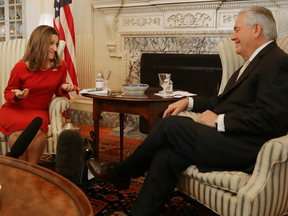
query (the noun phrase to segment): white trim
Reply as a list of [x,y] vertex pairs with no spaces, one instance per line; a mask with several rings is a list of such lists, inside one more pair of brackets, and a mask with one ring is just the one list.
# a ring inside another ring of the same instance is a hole
[[79,99],[74,102],[75,103],[70,104],[70,109],[77,110],[92,112],[93,112],[93,99],[80,95]]

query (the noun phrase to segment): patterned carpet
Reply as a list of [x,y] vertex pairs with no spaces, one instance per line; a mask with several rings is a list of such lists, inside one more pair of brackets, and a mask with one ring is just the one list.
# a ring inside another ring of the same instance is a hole
[[[133,205],[138,196],[138,194],[145,178],[141,177],[133,180],[129,189],[124,191],[120,191],[115,188],[111,184],[93,179],[90,180],[91,183],[89,188],[84,191],[91,203],[93,210],[95,216],[127,216],[130,209]],[[197,202],[189,198],[180,192],[175,190],[172,195],[167,201],[159,216],[173,216],[177,215],[190,216],[216,216],[216,214]],[[102,161],[119,161],[120,150],[118,141],[104,139],[100,139],[100,151],[99,156]],[[43,155],[40,164],[45,164],[44,166],[55,171],[55,166],[53,166],[54,158],[50,155]],[[125,142],[124,145],[123,157],[126,158],[131,154],[138,145],[133,143],[129,143]]]
[[[95,180],[90,188],[84,191],[91,203],[93,211],[95,216],[126,216],[136,200],[136,199],[141,188],[141,183],[136,178],[132,183],[130,189],[123,191],[119,191],[113,187],[113,185],[104,182],[100,182]],[[178,192],[174,192],[172,197],[170,197],[160,215],[163,216],[173,216],[175,215],[196,216],[200,215],[198,211],[190,202],[185,200],[182,193]]]

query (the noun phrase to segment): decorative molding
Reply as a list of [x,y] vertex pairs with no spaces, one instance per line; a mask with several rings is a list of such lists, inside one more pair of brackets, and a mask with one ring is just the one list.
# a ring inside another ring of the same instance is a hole
[[195,15],[191,13],[187,13],[185,14],[179,13],[170,15],[167,19],[167,24],[171,23],[171,22],[173,23],[169,25],[168,28],[197,28],[199,27],[204,28],[213,27],[213,23],[209,22],[207,22],[212,20],[212,17],[206,13],[201,13],[199,12],[195,14]]
[[[105,18],[105,22],[108,35],[108,42],[105,44],[108,46],[109,52],[111,57],[116,57],[116,35],[118,28],[118,13],[115,13],[111,14],[107,14]],[[119,12],[118,10],[117,12]]]
[[212,3],[211,2],[207,3],[200,3],[182,4],[173,4],[161,6],[158,6],[159,10],[161,11],[165,11],[182,10],[203,10],[214,9],[212,10],[218,9],[221,5],[222,2],[221,1],[217,1]]
[[275,1],[275,4],[279,6],[288,6],[288,1],[287,0],[285,1]]
[[127,80],[129,73],[130,64],[129,63],[129,52],[127,51],[123,51],[122,62],[123,67],[122,70],[122,84],[127,84]]
[[269,2],[265,1],[261,2],[253,1],[255,2],[251,1],[250,2],[246,1],[244,2],[238,1],[240,2],[236,1],[233,1],[235,2],[228,2],[224,4],[221,5],[221,9],[229,9],[234,8],[238,9],[239,7],[239,9],[247,7],[257,6],[270,7],[277,6],[275,2]]
[[171,11],[180,10],[202,10],[213,9],[213,10],[217,9],[221,6],[221,2],[217,4],[216,3],[210,4],[212,3],[198,4],[193,3],[191,4],[176,4],[160,5],[154,5],[142,7],[132,7],[124,8],[126,7],[121,7],[121,13],[138,13],[157,12]]
[[279,28],[278,37],[283,37],[288,35],[287,22],[288,24],[288,8],[281,7],[279,11],[279,20],[280,18]]
[[136,25],[140,27],[142,27],[146,25],[150,25],[151,27],[151,24],[160,25],[160,23],[161,19],[159,18],[151,18],[140,17],[136,18],[126,19],[122,20],[124,21],[124,26],[127,26],[131,24],[132,26]]
[[[205,4],[207,1],[210,5],[212,0],[177,0],[176,4],[175,4],[175,0],[162,0],[158,1],[148,0],[91,0],[88,2],[92,4],[94,8],[99,8],[99,9],[103,8],[120,7],[124,8],[135,7],[148,6],[167,5],[187,4],[191,4],[191,3],[195,5],[200,4]],[[219,3],[217,4],[221,4],[224,0],[221,0],[221,1],[212,2],[214,4]]]
[[228,15],[223,15],[223,17],[221,18],[223,18],[222,22],[224,23],[228,23],[233,22],[234,24],[237,19],[237,14],[232,15],[228,14],[230,15],[226,14]]
[[232,35],[233,34],[233,30],[211,30],[203,31],[205,30],[201,31],[119,31],[119,34],[123,37],[134,36],[145,37],[149,36],[153,37],[157,37],[178,36],[221,36],[225,37],[226,36],[228,37]]
[[[105,21],[108,36],[107,45],[110,57],[117,57],[122,58],[126,56],[123,47],[123,42],[125,37],[186,37],[194,36],[199,37],[230,37],[233,33],[233,26],[239,12],[243,7],[257,6],[272,7],[273,12],[279,17],[278,25],[279,29],[279,36],[284,36],[288,35],[288,29],[286,28],[288,21],[286,6],[288,7],[288,1],[252,0],[254,1],[230,1],[228,2],[224,0],[220,1],[196,0],[197,2],[190,0],[177,1],[171,0],[90,0],[94,7],[99,8],[106,14]],[[128,71],[129,67],[123,63],[124,70]],[[201,31],[196,29],[204,29]]]
[[237,0],[229,2],[223,0],[212,2],[209,0],[184,0],[175,2],[175,0],[163,0],[159,1],[139,0],[91,0],[89,1],[93,6],[94,8],[105,9],[114,8],[116,7],[121,8],[121,12],[127,13],[148,12],[158,11],[177,10],[213,9],[221,8],[225,9],[230,8],[239,8],[255,6],[273,7],[274,6],[288,6],[288,0],[276,1],[271,1],[265,0],[261,1],[257,0],[253,1],[245,1]]
[[94,8],[103,8],[116,7],[120,7],[122,4],[122,0],[108,0],[110,1],[104,0],[89,0],[89,4],[90,3],[92,4]]
[[116,36],[117,41],[116,48],[117,57],[120,57],[121,59],[122,55],[122,37],[120,33],[118,31],[117,33],[117,38]]

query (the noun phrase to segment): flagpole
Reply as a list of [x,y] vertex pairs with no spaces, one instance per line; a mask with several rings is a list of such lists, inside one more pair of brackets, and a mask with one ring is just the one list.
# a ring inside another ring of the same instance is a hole
[[[72,0],[54,0],[54,6],[55,12],[53,21],[54,27],[58,32],[60,36],[60,40],[64,40],[66,43],[64,50],[64,54],[63,58],[67,64],[67,75],[66,82],[78,86],[76,71],[76,61],[75,38],[74,26],[73,15],[73,9]],[[79,91],[71,92],[65,95],[69,100],[70,104],[77,100],[79,97]],[[66,123],[65,128],[68,129],[76,129],[70,122],[70,108],[68,108],[65,115],[66,119]]]

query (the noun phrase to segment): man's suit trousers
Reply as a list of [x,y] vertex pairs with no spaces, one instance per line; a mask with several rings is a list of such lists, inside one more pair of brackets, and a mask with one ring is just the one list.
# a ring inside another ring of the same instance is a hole
[[194,142],[199,124],[195,122],[191,119],[186,117],[173,116],[169,116],[156,123],[151,132],[143,142],[128,158],[114,165],[114,171],[121,176],[137,177],[143,175],[148,170],[144,183],[137,199],[131,210],[131,214],[137,216],[152,216],[157,214],[158,210],[162,207],[169,196],[173,191],[177,184],[177,178],[176,173],[183,171],[191,164],[195,164],[194,157]]

